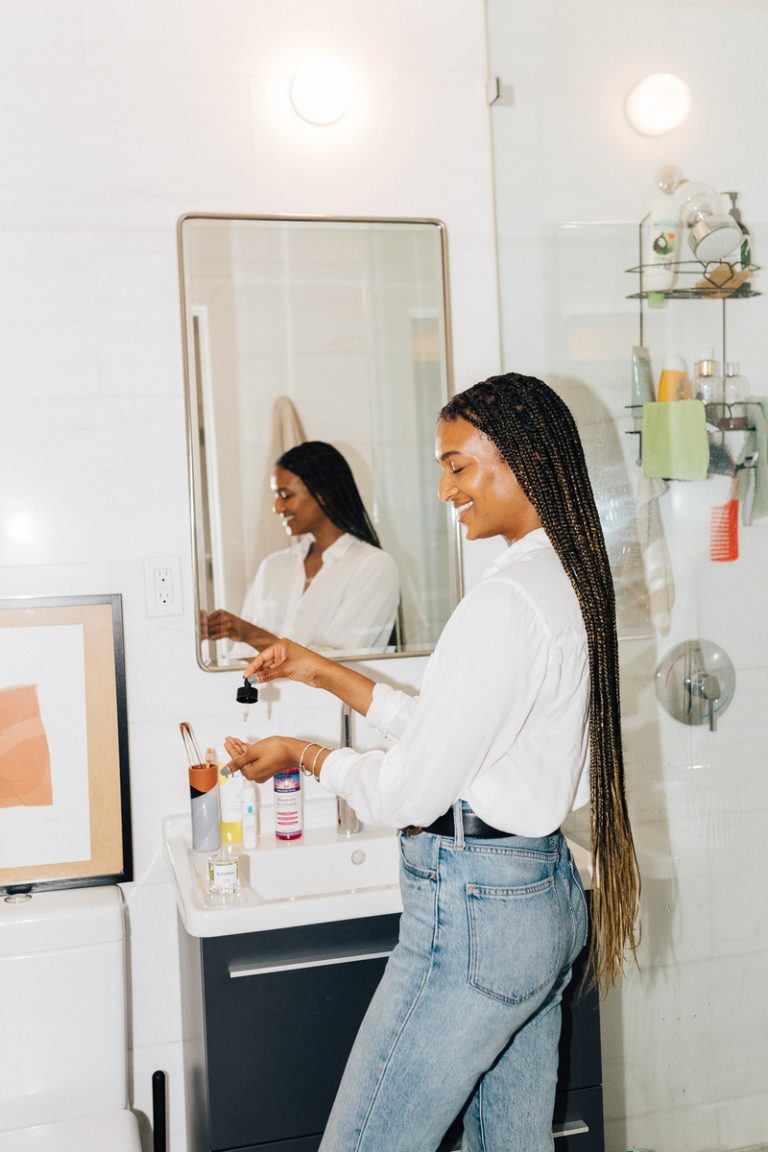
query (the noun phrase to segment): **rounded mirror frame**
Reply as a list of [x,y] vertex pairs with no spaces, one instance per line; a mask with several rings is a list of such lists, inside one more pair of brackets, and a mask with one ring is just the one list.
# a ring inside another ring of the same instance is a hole
[[[248,656],[205,638],[204,620],[215,606],[240,614],[242,599],[261,558],[279,548],[268,485],[274,461],[287,444],[276,437],[278,403],[288,400],[304,438],[332,442],[348,460],[384,549],[395,557],[402,585],[397,642],[382,649],[321,649],[332,658],[345,661],[428,655],[462,592],[461,550],[457,524],[436,498],[437,471],[433,461],[435,420],[452,391],[446,230],[440,220],[345,217],[247,216],[189,212],[177,224],[195,604],[197,662],[206,672],[245,667]],[[281,332],[289,330],[292,340],[280,343]]]

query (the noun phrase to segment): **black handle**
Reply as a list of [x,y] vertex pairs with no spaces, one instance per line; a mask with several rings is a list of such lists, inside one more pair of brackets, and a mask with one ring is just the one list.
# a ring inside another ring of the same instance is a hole
[[167,1148],[166,1119],[166,1073],[158,1070],[153,1073],[152,1080],[153,1135],[153,1152],[166,1152]]

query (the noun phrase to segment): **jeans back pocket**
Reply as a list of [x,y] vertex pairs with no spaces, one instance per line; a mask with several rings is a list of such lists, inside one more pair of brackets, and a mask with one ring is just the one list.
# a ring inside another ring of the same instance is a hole
[[562,964],[561,918],[554,877],[550,876],[535,883],[517,887],[495,887],[469,883],[466,888],[469,929],[469,984],[486,995],[510,1004],[522,1003],[553,982]]

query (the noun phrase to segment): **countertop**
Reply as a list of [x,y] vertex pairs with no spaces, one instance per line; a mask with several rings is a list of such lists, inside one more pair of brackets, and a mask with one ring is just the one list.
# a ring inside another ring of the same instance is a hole
[[[297,841],[278,841],[273,835],[261,836],[254,852],[238,852],[241,885],[233,895],[215,896],[208,893],[208,852],[196,852],[191,849],[191,823],[189,815],[167,816],[163,822],[164,850],[173,883],[179,915],[187,933],[196,937],[212,937],[397,913],[402,910],[398,880],[399,857],[397,837],[394,832],[365,830],[350,837],[337,832],[335,827],[309,827]],[[585,888],[591,887],[591,861],[589,852],[572,840],[568,842]]]

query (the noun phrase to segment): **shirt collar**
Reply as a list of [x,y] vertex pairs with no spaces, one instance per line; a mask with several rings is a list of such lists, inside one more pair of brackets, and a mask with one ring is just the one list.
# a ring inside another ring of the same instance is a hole
[[498,556],[490,564],[483,573],[483,578],[494,575],[507,565],[510,561],[515,560],[528,553],[545,548],[552,549],[552,545],[543,527],[532,531],[510,545]]
[[[322,563],[333,562],[339,559],[358,542],[356,537],[349,533],[344,533],[326,548],[322,555]],[[315,538],[312,533],[305,533],[293,541],[291,545],[296,551],[302,561],[305,559]]]
[[353,547],[357,542],[357,538],[349,533],[344,533],[339,537],[323,552],[322,559],[324,564],[328,561],[332,562],[339,559]]
[[315,538],[312,533],[306,533],[292,539],[289,545],[290,549],[295,552],[301,561],[305,559]]

